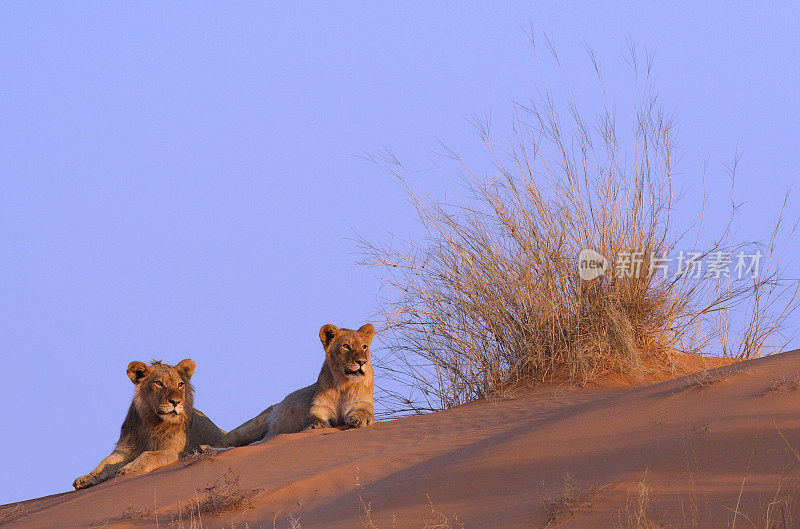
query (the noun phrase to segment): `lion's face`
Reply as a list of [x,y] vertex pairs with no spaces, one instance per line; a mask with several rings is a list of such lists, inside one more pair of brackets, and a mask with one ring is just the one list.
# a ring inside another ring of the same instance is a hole
[[340,374],[349,379],[358,379],[366,376],[370,369],[370,345],[375,332],[372,324],[365,324],[356,331],[348,329],[341,329],[329,324],[322,327],[320,331],[320,338],[326,353],[326,358],[329,365],[334,374]]
[[191,398],[191,389],[190,380],[195,368],[194,362],[190,359],[185,359],[175,366],[154,362],[149,366],[141,362],[136,361],[129,364],[127,372],[132,381],[136,386],[136,400],[140,415],[146,414],[166,422],[183,422],[186,418],[187,412],[191,407],[191,402],[187,401],[187,397]]

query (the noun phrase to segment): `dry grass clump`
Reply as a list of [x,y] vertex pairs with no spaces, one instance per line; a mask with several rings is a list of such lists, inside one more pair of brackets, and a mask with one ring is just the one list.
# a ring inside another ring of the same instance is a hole
[[429,512],[422,518],[425,524],[423,529],[463,529],[465,528],[464,524],[459,521],[456,514],[452,514],[452,519],[435,508],[433,502],[430,497],[430,495],[426,495],[429,506]]
[[205,460],[212,461],[216,458],[218,452],[212,449],[202,450],[195,449],[192,453],[188,455],[181,459],[182,465],[184,468]]
[[574,477],[569,474],[566,474],[562,483],[558,485],[555,492],[550,494],[544,494],[542,498],[542,506],[548,518],[546,528],[552,524],[556,523],[565,517],[571,518],[573,514],[573,509],[578,502],[581,495]]
[[228,469],[225,473],[218,477],[215,482],[203,490],[203,496],[200,500],[195,502],[194,507],[196,511],[202,514],[217,514],[230,511],[248,509],[252,506],[251,497],[251,492],[241,489],[239,475],[234,473],[232,469]]
[[686,385],[684,389],[688,388],[701,389],[707,388],[713,385],[723,381],[730,377],[730,373],[724,371],[718,370],[713,371],[709,370],[703,370],[705,371],[700,371],[691,375],[686,378]]
[[763,397],[777,391],[794,391],[800,388],[800,373],[781,377],[777,376],[772,379],[770,386],[758,394],[758,396]]
[[300,521],[300,516],[294,516],[290,513],[287,518],[289,523],[289,529],[301,529],[302,527]]
[[194,499],[173,517],[173,523],[178,527],[183,527],[186,522],[190,528],[203,528],[202,515],[214,515],[232,511],[248,509],[252,508],[252,492],[241,489],[239,475],[229,468],[225,473],[221,475],[210,485],[201,491],[197,491]]
[[635,494],[627,499],[624,513],[620,512],[620,521],[615,525],[616,529],[657,529],[663,527],[663,524],[655,523],[649,516],[649,506],[652,489],[645,476],[641,481],[637,483]]
[[550,527],[566,520],[573,518],[576,510],[580,507],[587,507],[587,498],[598,493],[610,485],[586,487],[579,486],[575,478],[570,473],[566,473],[562,482],[557,483],[553,491],[542,495],[541,505],[547,517],[547,521],[545,528]]
[[[299,515],[296,516],[291,513],[290,512],[287,516],[288,529],[302,529],[301,516]],[[277,514],[273,519],[273,529],[278,529],[277,520]]]
[[[578,385],[611,372],[637,377],[648,371],[673,372],[675,352],[699,353],[713,340],[722,339],[725,354],[742,358],[757,356],[773,343],[793,308],[798,285],[788,288],[778,281],[781,271],[772,257],[777,230],[765,251],[768,262],[752,280],[735,281],[725,276],[700,275],[685,263],[683,273],[669,276],[660,266],[662,258],[702,242],[702,213],[675,226],[675,127],[672,117],[660,108],[650,80],[650,63],[641,71],[631,51],[636,90],[631,132],[622,133],[612,102],[606,100],[600,67],[592,57],[603,95],[603,108],[596,120],[587,120],[569,91],[564,104],[559,106],[546,83],[539,99],[514,106],[513,139],[505,146],[496,145],[487,125],[475,122],[490,159],[489,177],[479,176],[453,151],[445,152],[463,182],[456,197],[437,201],[412,185],[412,175],[390,151],[371,159],[402,183],[426,232],[422,241],[382,243],[361,240],[365,264],[380,267],[386,292],[383,371],[409,391],[388,392],[389,410],[395,414],[438,410],[492,395],[504,386],[562,380]],[[590,281],[579,278],[577,258],[583,249],[592,249],[608,258],[606,273]],[[730,237],[729,225],[695,259],[723,257],[743,248],[721,242]],[[728,348],[731,310],[742,309],[748,318],[736,351]]]
[[19,519],[29,514],[29,509],[24,505],[20,503],[10,505],[1,511],[0,512],[0,525],[3,525]]
[[121,516],[122,519],[129,519],[148,518],[152,515],[152,511],[149,509],[135,509],[131,504],[126,504],[122,511]]

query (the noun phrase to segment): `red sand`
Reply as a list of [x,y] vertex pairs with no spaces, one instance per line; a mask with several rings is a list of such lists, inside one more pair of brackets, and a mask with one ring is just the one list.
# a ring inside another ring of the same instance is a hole
[[[796,450],[800,452],[800,394],[794,381],[800,373],[800,350],[714,369],[707,378],[694,375],[639,388],[596,387],[572,390],[550,387],[528,390],[511,400],[483,401],[439,413],[386,422],[358,430],[320,430],[280,436],[260,445],[238,448],[184,468],[180,463],[150,474],[128,476],[92,488],[0,507],[0,525],[11,528],[80,527],[180,527],[174,516],[188,501],[202,497],[202,490],[230,468],[242,488],[253,493],[252,507],[215,516],[202,515],[202,528],[287,528],[289,512],[299,517],[302,528],[360,528],[364,519],[357,484],[364,502],[371,504],[372,527],[393,528],[423,528],[432,517],[429,502],[453,521],[454,513],[466,529],[563,527],[567,528],[628,527],[625,511],[635,509],[638,483],[645,479],[651,492],[647,513],[652,522],[677,527],[730,527],[737,516],[736,527],[759,527],[782,477],[800,477]],[[575,496],[560,509],[555,509],[565,478],[574,482]],[[800,504],[793,522],[800,521]],[[192,527],[184,517],[183,527]]]

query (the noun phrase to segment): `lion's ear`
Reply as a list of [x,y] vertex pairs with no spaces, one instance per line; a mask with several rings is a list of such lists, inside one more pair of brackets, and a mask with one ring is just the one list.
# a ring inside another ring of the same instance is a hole
[[373,337],[375,333],[374,325],[367,323],[360,327],[358,331],[368,343],[371,343]]
[[319,336],[324,348],[325,347],[326,349],[331,342],[339,333],[339,328],[334,325],[330,324],[326,324],[320,329]]
[[150,367],[143,362],[139,361],[130,362],[127,368],[127,374],[128,376],[134,384],[138,384],[145,378],[146,378],[150,371]]
[[183,375],[188,379],[191,378],[195,370],[195,362],[191,359],[184,359],[175,366],[178,372]]

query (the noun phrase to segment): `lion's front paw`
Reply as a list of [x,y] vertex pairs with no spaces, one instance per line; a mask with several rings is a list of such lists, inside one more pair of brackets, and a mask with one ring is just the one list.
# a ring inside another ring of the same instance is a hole
[[134,463],[130,463],[122,467],[117,471],[116,475],[119,476],[139,471],[137,470],[139,469],[132,465]]
[[73,483],[73,487],[78,490],[90,487],[99,483],[98,477],[90,474],[80,477],[76,478]]
[[315,420],[306,428],[307,430],[312,429],[316,429],[329,428],[331,424],[327,421],[317,420]]
[[347,417],[345,422],[347,426],[354,428],[365,427],[374,424],[374,417],[368,413],[363,412],[361,413],[354,413]]

